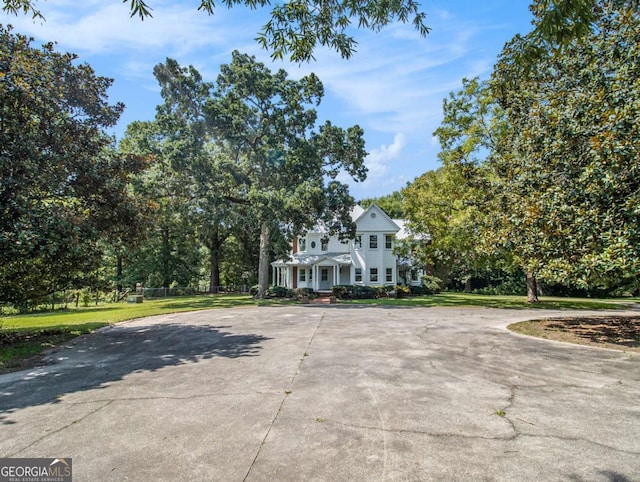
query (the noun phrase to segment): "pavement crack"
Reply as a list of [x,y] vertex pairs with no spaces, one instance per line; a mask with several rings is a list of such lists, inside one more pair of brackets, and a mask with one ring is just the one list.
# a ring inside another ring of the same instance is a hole
[[508,415],[508,410],[513,406],[516,394],[518,387],[512,386],[507,388],[511,389],[510,390],[510,394],[505,407],[501,410],[496,411],[496,414],[508,422],[515,435],[516,436],[521,435],[517,428],[514,422]]
[[609,450],[629,455],[636,456],[640,456],[640,451],[627,450],[587,439],[578,437],[571,437],[556,435],[532,434],[523,433],[519,436],[524,437],[561,440],[567,442],[580,442],[585,443]]
[[113,402],[111,401],[105,401],[107,402],[100,406],[81,417],[73,420],[67,424],[55,430],[53,430],[31,442],[31,443],[12,453],[6,455],[7,459],[13,457],[51,436],[59,433],[67,429],[72,426],[81,422],[107,407]]
[[368,390],[373,400],[375,408],[377,412],[380,422],[382,430],[383,450],[383,471],[382,480],[386,480],[387,461],[388,457],[387,438],[387,428],[386,430],[384,419],[380,410],[378,402],[376,397],[374,393],[368,385],[366,390]]
[[391,434],[412,434],[438,438],[456,438],[473,439],[486,440],[511,441],[518,437],[518,433],[508,437],[497,437],[447,432],[431,432],[422,430],[410,429],[404,429],[381,427],[357,424],[348,423],[332,420],[324,420],[325,423],[350,428],[375,431],[379,431]]
[[163,400],[193,400],[203,398],[213,398],[233,396],[254,395],[252,394],[265,395],[272,395],[282,393],[279,391],[256,391],[258,392],[250,391],[246,392],[230,392],[220,393],[198,394],[186,396],[166,396],[161,395],[155,396],[143,396],[121,397],[106,399],[100,399],[77,402],[64,402],[67,404],[73,406],[77,406],[96,403],[107,402],[134,401]]
[[243,482],[247,480],[257,461],[269,435],[282,411],[284,404],[288,396],[291,392],[296,379],[300,372],[303,363],[317,333],[326,315],[323,313],[318,322],[311,336],[299,361],[295,372],[291,379],[289,386],[281,400],[278,409],[269,426],[258,448],[255,456],[243,480]]

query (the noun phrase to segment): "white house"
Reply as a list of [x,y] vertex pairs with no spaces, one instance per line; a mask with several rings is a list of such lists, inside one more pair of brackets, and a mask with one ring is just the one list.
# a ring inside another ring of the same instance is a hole
[[314,291],[329,291],[333,285],[373,285],[420,284],[421,272],[413,267],[408,260],[400,259],[394,252],[395,244],[410,237],[404,220],[392,219],[376,205],[372,204],[367,210],[357,205],[352,211],[352,218],[356,225],[356,235],[354,239],[341,242],[336,235],[327,238],[325,230],[319,227],[294,240],[291,252],[288,258],[273,262],[273,285],[289,288],[308,288]]

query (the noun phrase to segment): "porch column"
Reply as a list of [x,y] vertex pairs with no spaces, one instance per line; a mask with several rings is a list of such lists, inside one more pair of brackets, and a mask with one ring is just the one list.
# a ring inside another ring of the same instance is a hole
[[315,265],[312,266],[313,274],[313,289],[314,291],[318,291],[318,273],[317,266]]
[[272,283],[275,287],[276,283],[276,279],[277,273],[278,268],[274,266],[272,272]]

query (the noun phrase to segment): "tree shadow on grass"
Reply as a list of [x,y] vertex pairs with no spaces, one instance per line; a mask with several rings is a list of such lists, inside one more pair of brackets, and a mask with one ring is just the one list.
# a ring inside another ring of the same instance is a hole
[[227,330],[229,326],[190,325],[171,323],[128,326],[119,325],[105,328],[93,334],[77,338],[70,344],[58,348],[47,357],[48,364],[41,368],[0,376],[0,424],[11,424],[6,416],[17,409],[51,403],[57,403],[62,395],[104,387],[110,382],[121,380],[128,374],[147,371],[152,372],[166,367],[183,365],[217,357],[231,358],[251,357],[260,355],[261,343],[271,338],[255,334],[237,334]]

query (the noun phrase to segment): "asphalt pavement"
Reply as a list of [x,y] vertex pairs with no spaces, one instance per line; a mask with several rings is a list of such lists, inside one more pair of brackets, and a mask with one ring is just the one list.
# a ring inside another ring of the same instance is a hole
[[504,310],[477,308],[402,308],[302,305],[215,310],[159,316],[122,323],[79,338],[50,354],[42,367],[0,376],[0,457],[71,457],[75,481],[304,481],[396,480],[597,481],[640,481],[640,355],[518,336],[505,329],[509,323],[533,318],[576,315],[571,311]]

